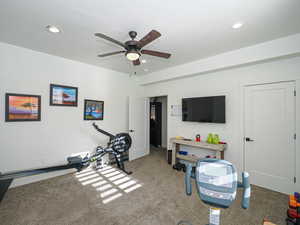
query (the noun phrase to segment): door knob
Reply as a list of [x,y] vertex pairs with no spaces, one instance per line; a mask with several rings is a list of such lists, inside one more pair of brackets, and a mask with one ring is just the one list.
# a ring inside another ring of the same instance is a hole
[[253,142],[254,140],[248,137],[246,137],[245,140],[247,142]]
[[134,130],[130,129],[129,132],[134,132]]

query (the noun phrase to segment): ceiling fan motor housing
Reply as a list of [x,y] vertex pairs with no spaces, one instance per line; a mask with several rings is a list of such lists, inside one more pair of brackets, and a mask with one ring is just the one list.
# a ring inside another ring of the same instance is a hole
[[130,31],[129,34],[129,36],[133,39],[126,42],[125,43],[126,48],[127,52],[125,54],[128,59],[132,61],[137,60],[141,55],[140,51],[141,49],[138,44],[139,42],[134,40],[137,34],[135,31]]
[[126,49],[126,50],[131,51],[138,51],[142,49],[139,46],[139,42],[134,40],[136,38],[137,34],[137,32],[135,31],[130,31],[129,33],[129,37],[130,36],[132,40],[130,40],[126,42],[125,41]]
[[138,41],[132,40],[128,40],[130,41],[125,42],[126,48],[128,50],[140,50],[141,49],[138,45]]
[[135,39],[136,35],[137,37],[137,32],[135,31],[130,31],[129,34],[129,36],[133,39],[131,40]]

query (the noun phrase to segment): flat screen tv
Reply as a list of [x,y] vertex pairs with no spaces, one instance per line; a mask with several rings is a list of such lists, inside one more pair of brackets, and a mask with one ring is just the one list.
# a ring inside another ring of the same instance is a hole
[[199,122],[212,123],[225,123],[225,96],[211,96],[209,97],[184,98],[182,100],[182,120],[185,121]]

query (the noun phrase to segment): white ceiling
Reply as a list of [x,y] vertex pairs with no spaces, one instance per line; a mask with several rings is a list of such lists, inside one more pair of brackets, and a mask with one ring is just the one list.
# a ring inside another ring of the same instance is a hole
[[[250,0],[246,1],[236,0],[192,0],[188,1],[170,0],[74,0],[70,1],[54,0],[0,0],[0,41],[67,58],[127,73],[145,74],[221,53],[300,32],[300,0]],[[128,31],[133,30],[137,31],[139,40],[152,29],[160,31],[162,36],[143,49],[157,50],[172,53],[171,59],[166,59],[142,55],[148,62],[139,66],[134,66],[122,55],[117,55],[104,58],[95,57],[100,53],[122,50],[119,46],[95,37],[93,33],[100,32],[121,41],[129,40]],[[44,27],[50,24],[58,26],[63,32],[59,34],[52,34],[46,31]],[[244,22],[244,26],[237,30],[231,28],[232,24],[239,21]],[[144,69],[150,69],[146,73]]]

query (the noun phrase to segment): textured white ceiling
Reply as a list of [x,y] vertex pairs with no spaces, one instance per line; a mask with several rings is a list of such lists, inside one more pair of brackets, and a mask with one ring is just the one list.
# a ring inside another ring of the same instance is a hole
[[[127,73],[145,74],[221,53],[300,32],[300,0],[253,0],[249,1],[233,0],[192,0],[188,1],[170,0],[133,0],[129,1],[121,0],[72,0],[67,1],[57,0],[0,0],[0,41],[67,58]],[[95,37],[93,33],[100,32],[121,41],[129,40],[128,31],[135,30],[138,34],[137,38],[140,39],[152,29],[160,31],[162,35],[159,39],[148,45],[146,49],[163,51],[172,53],[172,57],[168,60],[150,56],[141,56],[146,59],[147,63],[140,66],[133,66],[122,54],[98,59],[97,54],[121,50],[119,46]],[[45,25],[56,25],[61,28],[63,32],[59,34],[52,34],[45,31]],[[232,24],[238,21],[244,22],[244,26],[238,30],[231,29]],[[144,69],[150,69],[146,73]]]

